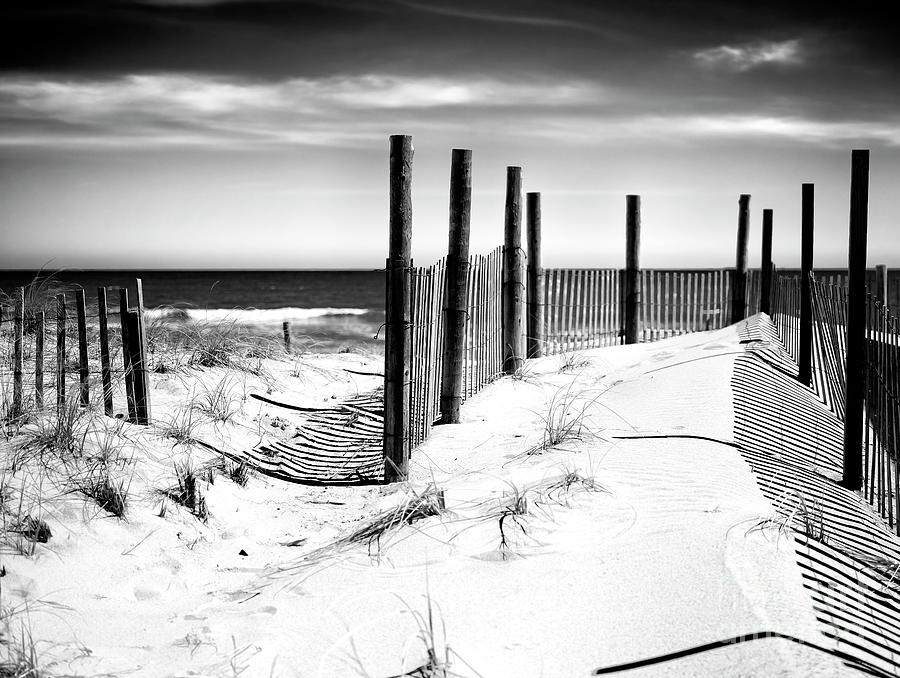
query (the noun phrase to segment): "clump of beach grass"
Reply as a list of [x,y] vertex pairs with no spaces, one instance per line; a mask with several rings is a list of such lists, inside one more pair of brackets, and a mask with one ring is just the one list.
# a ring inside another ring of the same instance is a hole
[[222,423],[227,423],[233,419],[235,415],[239,413],[241,408],[241,398],[234,394],[235,382],[234,377],[226,376],[213,387],[202,390],[198,395],[193,407],[209,417],[213,422]]
[[560,366],[558,370],[559,373],[564,373],[583,369],[591,365],[591,361],[578,351],[573,351],[571,352],[564,352],[561,356]]
[[527,450],[527,454],[538,454],[569,442],[581,440],[591,433],[585,424],[586,413],[587,409],[597,398],[587,400],[582,393],[573,393],[571,385],[554,393],[548,404],[546,413],[540,416],[543,425],[541,441]]
[[189,448],[198,442],[196,436],[198,429],[203,423],[202,418],[196,415],[197,409],[192,401],[174,411],[168,419],[156,425],[160,435],[175,441],[173,445],[182,445]]
[[17,630],[13,626],[12,613],[4,609],[0,611],[0,678],[41,678],[46,675],[41,669],[36,644],[27,623],[20,620]]
[[366,545],[370,557],[380,556],[385,546],[383,539],[402,526],[408,526],[427,518],[441,515],[446,509],[443,490],[437,488],[436,484],[430,484],[421,491],[410,490],[396,507],[377,514],[348,535],[304,555],[301,563],[284,569],[291,570],[304,567],[319,561],[323,558],[362,544]]
[[200,489],[200,477],[195,466],[189,458],[181,462],[174,462],[175,485],[167,489],[161,490],[161,494],[176,503],[186,508],[197,518],[202,522],[207,522],[209,514],[205,499]]

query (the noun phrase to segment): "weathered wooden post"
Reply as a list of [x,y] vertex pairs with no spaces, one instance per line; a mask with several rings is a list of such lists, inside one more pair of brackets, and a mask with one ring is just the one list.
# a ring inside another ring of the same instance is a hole
[[843,448],[843,475],[841,485],[850,490],[858,491],[862,486],[863,479],[862,450],[863,443],[866,355],[866,272],[867,216],[869,172],[869,150],[853,150],[851,162],[850,214],[848,302],[846,337],[846,373],[845,412]]
[[128,288],[119,288],[120,328],[126,396],[126,401],[129,421],[137,423],[137,416],[135,406],[134,374],[132,362],[132,345],[129,330],[128,316],[129,312],[128,301]]
[[772,258],[773,214],[773,209],[763,209],[761,271],[759,312],[772,316],[772,288],[774,276],[774,269]]
[[809,387],[812,382],[812,325],[811,276],[813,268],[814,236],[814,185],[810,183],[803,183],[802,188],[801,231],[801,266],[800,289],[799,345],[798,364],[798,380]]
[[58,415],[65,411],[66,403],[66,323],[67,315],[66,308],[65,293],[61,293],[56,296],[57,303],[56,340],[56,372],[57,405]]
[[12,415],[16,420],[23,414],[23,382],[24,360],[24,287],[16,287],[15,292],[14,327],[14,373]]
[[524,310],[525,292],[523,262],[521,242],[521,201],[522,171],[521,167],[507,167],[503,260],[502,299],[502,332],[504,351],[503,372],[511,375],[521,368],[524,358]]
[[283,341],[285,353],[291,354],[291,323],[288,321],[283,321],[282,324]]
[[449,224],[449,239],[446,269],[446,281],[443,299],[444,327],[440,405],[441,423],[450,424],[459,423],[462,394],[462,383],[467,315],[471,197],[472,151],[464,149],[453,149],[451,157]]
[[45,350],[44,346],[45,342],[45,311],[40,311],[34,314],[35,348],[35,406],[37,410],[43,409],[44,397],[44,368],[43,363]]
[[884,264],[878,264],[875,268],[876,275],[875,294],[876,299],[884,305],[888,305],[888,283],[887,266]]
[[107,289],[101,285],[98,289],[98,300],[99,334],[101,369],[102,391],[105,415],[112,417],[114,413],[113,408],[110,362],[108,324],[108,312]]
[[148,425],[151,420],[151,409],[147,355],[148,355],[144,313],[142,279],[136,278],[136,323],[137,335],[132,337],[135,344],[135,351],[133,355],[138,359],[133,361],[135,397],[135,411],[138,424]]
[[637,343],[640,329],[639,322],[642,301],[640,291],[640,265],[639,261],[641,217],[641,203],[639,195],[626,195],[626,262],[624,276],[624,343],[629,344]]
[[732,289],[732,311],[731,324],[736,323],[746,318],[747,265],[748,257],[749,223],[749,215],[750,195],[742,194],[739,199],[739,210],[735,268]]
[[78,337],[79,357],[79,381],[80,405],[87,407],[89,404],[89,372],[87,343],[85,294],[83,289],[77,289],[75,292],[76,316]]
[[411,136],[393,134],[390,138],[389,221],[389,255],[386,265],[385,385],[384,390],[385,406],[384,431],[385,483],[403,480],[408,476],[409,444],[410,339],[411,328],[410,283],[412,211],[411,190],[412,165],[414,149]]
[[544,277],[541,259],[541,196],[539,192],[528,192],[526,196],[527,238],[527,290],[526,355],[531,358],[541,357],[543,353],[544,335]]

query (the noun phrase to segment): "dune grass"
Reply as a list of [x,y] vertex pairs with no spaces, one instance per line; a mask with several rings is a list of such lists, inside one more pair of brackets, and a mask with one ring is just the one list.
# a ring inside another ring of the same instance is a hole
[[202,494],[200,487],[202,480],[197,468],[189,458],[174,464],[175,485],[158,491],[165,497],[186,508],[201,522],[207,522],[209,514],[205,499]]

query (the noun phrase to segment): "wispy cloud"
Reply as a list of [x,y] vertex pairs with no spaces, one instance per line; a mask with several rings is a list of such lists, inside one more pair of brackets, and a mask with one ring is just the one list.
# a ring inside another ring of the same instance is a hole
[[767,64],[786,64],[797,65],[803,63],[800,39],[793,39],[779,42],[758,42],[735,46],[723,45],[712,48],[697,51],[693,55],[698,62],[708,67],[722,67],[740,72],[749,70]]
[[[577,145],[610,145],[634,143],[693,143],[711,140],[756,140],[826,145],[865,141],[900,147],[900,117],[891,114],[867,119],[827,120],[796,110],[734,112],[736,106],[722,105],[700,112],[681,101],[655,101],[593,81],[506,80],[495,78],[418,78],[372,74],[363,76],[257,82],[216,76],[159,74],[86,81],[0,77],[0,146],[148,147],[187,146],[218,148],[255,148],[270,145],[374,145],[398,130],[497,141],[541,139]],[[667,114],[648,114],[648,110],[668,109]]]

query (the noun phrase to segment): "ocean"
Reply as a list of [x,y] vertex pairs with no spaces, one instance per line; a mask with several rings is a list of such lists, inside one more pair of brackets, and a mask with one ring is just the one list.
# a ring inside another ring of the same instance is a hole
[[[242,325],[263,336],[281,337],[283,320],[291,323],[292,341],[297,348],[324,353],[352,350],[383,352],[383,333],[385,288],[383,272],[359,270],[286,271],[280,270],[152,270],[148,271],[102,270],[79,271],[65,270],[53,274],[54,280],[85,289],[88,308],[96,312],[97,287],[107,286],[110,306],[118,306],[118,287],[127,287],[133,305],[136,277],[142,280],[145,307],[151,317],[171,313],[172,309],[183,309],[192,320],[229,321]],[[35,271],[0,271],[0,294],[10,295],[15,287],[29,284],[35,277]]]

